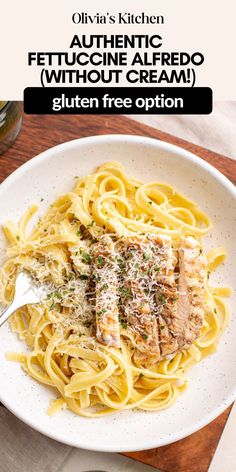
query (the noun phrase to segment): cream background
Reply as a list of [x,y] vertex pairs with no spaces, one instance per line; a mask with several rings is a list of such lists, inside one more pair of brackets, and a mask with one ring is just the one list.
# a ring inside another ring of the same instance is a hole
[[[226,0],[222,2],[211,0],[191,0],[151,0],[141,1],[121,0],[114,4],[107,0],[102,0],[95,6],[93,0],[88,0],[81,6],[81,2],[73,0],[66,2],[62,0],[42,0],[36,3],[29,0],[9,0],[2,4],[1,11],[0,45],[0,62],[1,66],[0,83],[0,99],[22,99],[23,89],[27,86],[40,86],[40,68],[27,66],[27,51],[65,51],[69,49],[69,45],[74,34],[92,33],[97,34],[123,33],[130,34],[147,34],[160,33],[164,37],[163,50],[180,51],[202,51],[205,56],[205,62],[198,70],[196,85],[213,87],[215,100],[231,100],[236,99],[234,50],[235,44],[235,21],[236,5],[234,0]],[[85,11],[91,14],[109,11],[111,13],[128,11],[138,13],[143,11],[147,14],[165,15],[165,25],[74,25],[70,19],[74,11]],[[127,85],[125,82],[119,85]]]

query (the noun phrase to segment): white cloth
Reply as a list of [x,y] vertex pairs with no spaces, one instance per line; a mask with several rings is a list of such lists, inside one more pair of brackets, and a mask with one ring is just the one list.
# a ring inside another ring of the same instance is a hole
[[236,101],[230,101],[226,102],[214,102],[213,112],[209,115],[151,115],[132,115],[131,118],[148,125],[174,135],[216,152],[223,154],[228,157],[236,159]]
[[15,417],[4,407],[0,407],[0,472],[82,472],[87,471],[128,472],[159,472],[152,467],[146,466],[133,460],[118,454],[106,453],[100,453],[76,449],[59,443],[46,437],[30,428]]

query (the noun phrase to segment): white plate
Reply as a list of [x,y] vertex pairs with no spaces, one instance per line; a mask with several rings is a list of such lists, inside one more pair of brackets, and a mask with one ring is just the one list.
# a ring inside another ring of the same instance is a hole
[[[19,341],[6,324],[1,330],[0,357],[0,400],[19,418],[37,430],[59,441],[78,447],[102,451],[126,451],[146,449],[164,445],[178,440],[192,433],[207,424],[222,412],[236,398],[236,323],[235,308],[231,299],[231,319],[228,327],[220,342],[218,352],[200,363],[189,372],[189,387],[172,408],[159,412],[125,411],[111,416],[95,419],[81,418],[66,410],[53,417],[47,416],[46,411],[53,392],[48,388],[39,384],[24,373],[19,365],[5,360],[5,352],[10,351],[21,351],[25,349],[23,342]],[[118,160],[126,166],[127,172],[146,181],[158,180],[170,183],[191,198],[197,201],[213,220],[214,226],[211,234],[205,239],[206,248],[224,244],[229,254],[226,266],[219,267],[214,282],[234,287],[236,283],[235,254],[236,214],[235,210],[236,194],[235,187],[221,174],[207,163],[185,150],[163,142],[143,137],[113,135],[86,138],[73,141],[52,148],[28,162],[12,174],[0,187],[0,224],[8,219],[17,220],[31,203],[40,203],[40,214],[58,196],[72,188],[75,175],[84,176],[94,170],[99,164],[109,160]],[[5,246],[2,238],[1,249]]]

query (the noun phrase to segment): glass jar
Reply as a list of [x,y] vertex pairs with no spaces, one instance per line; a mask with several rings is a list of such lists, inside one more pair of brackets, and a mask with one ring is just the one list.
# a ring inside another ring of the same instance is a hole
[[0,101],[0,155],[13,143],[17,136],[20,130],[22,121],[22,107],[21,102],[9,101]]

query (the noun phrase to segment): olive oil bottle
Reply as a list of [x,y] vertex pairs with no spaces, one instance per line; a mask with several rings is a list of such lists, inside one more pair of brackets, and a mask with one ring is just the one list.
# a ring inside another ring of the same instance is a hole
[[20,130],[22,121],[22,106],[20,102],[8,101],[0,101],[0,155],[13,143],[17,136]]

